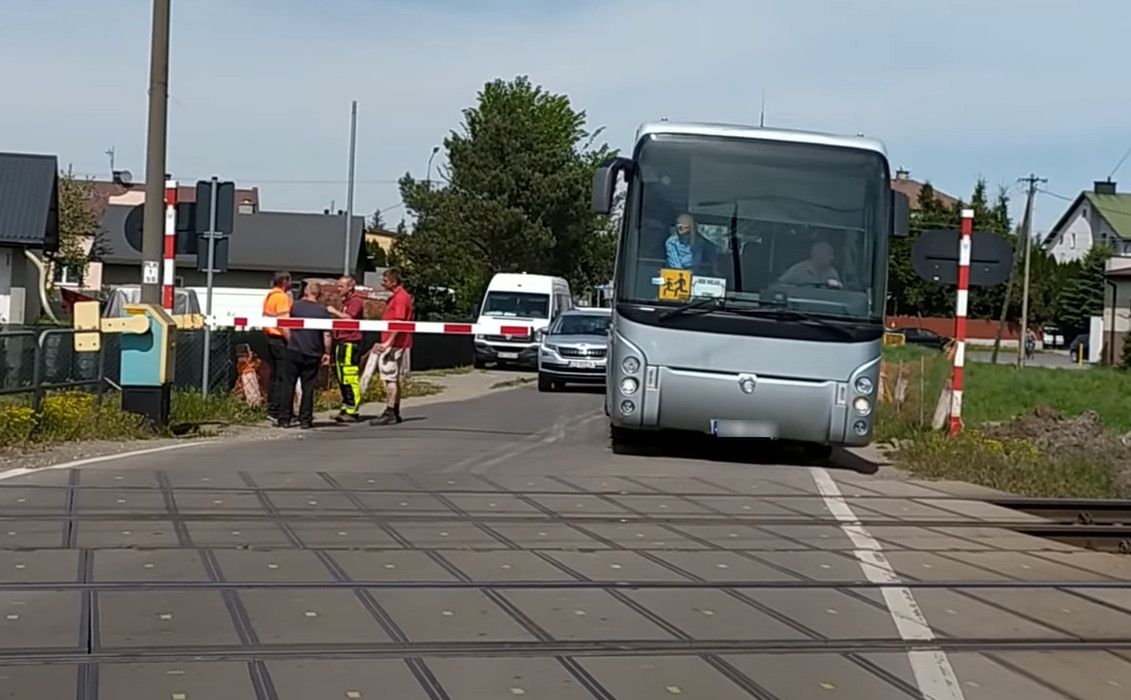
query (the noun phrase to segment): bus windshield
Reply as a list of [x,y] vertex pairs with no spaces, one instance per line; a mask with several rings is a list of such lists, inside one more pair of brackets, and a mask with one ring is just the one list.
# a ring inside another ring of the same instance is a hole
[[887,162],[881,154],[867,150],[803,143],[724,137],[659,134],[647,137],[637,149],[617,267],[618,301],[651,306],[684,305],[704,297],[718,297],[717,309],[785,308],[832,319],[875,321],[883,316],[890,203]]

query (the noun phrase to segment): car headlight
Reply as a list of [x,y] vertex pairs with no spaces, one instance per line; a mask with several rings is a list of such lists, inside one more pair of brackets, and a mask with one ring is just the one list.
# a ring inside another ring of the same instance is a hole
[[620,381],[620,389],[623,394],[630,396],[636,393],[639,387],[638,381],[633,377],[626,377]]
[[867,415],[871,412],[872,408],[870,400],[866,397],[862,396],[856,398],[853,402],[853,408],[858,414],[863,416]]
[[855,385],[856,392],[861,394],[870,395],[874,389],[874,385],[871,379],[864,376],[856,378]]
[[638,359],[632,356],[627,356],[622,362],[622,369],[629,374],[633,374],[639,371],[640,367],[640,363]]

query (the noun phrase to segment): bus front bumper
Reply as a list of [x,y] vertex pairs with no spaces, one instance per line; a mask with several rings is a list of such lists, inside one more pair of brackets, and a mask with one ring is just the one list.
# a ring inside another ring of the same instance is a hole
[[638,389],[629,396],[622,393],[620,379],[608,392],[607,412],[613,425],[624,428],[650,430],[662,429],[688,431],[710,434],[720,437],[761,438],[852,446],[869,444],[873,436],[874,408],[871,396],[861,396],[848,381],[765,377],[750,373],[703,372],[651,366],[641,369]]

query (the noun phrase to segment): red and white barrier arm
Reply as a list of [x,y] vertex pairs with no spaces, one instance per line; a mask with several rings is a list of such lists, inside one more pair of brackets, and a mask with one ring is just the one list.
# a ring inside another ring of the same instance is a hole
[[253,317],[214,317],[209,321],[212,328],[232,328],[238,330],[281,328],[332,331],[338,330],[347,331],[378,332],[390,331],[423,334],[512,336],[517,339],[528,338],[532,333],[532,327],[527,325],[500,323],[484,323],[480,324],[437,322],[413,322],[370,320],[353,320]]

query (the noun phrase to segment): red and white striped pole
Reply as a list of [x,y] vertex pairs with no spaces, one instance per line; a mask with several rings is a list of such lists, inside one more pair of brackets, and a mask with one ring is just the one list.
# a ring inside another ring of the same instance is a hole
[[164,234],[162,305],[165,310],[171,313],[174,309],[175,289],[176,219],[176,212],[178,189],[177,182],[173,180],[167,180],[165,186],[165,211]]
[[961,417],[963,393],[965,356],[967,329],[967,316],[969,289],[969,277],[971,254],[971,239],[973,230],[974,214],[973,209],[963,209],[961,213],[961,222],[959,244],[959,259],[958,263],[955,328],[955,346],[951,390],[951,406],[949,431],[950,435],[960,434],[962,427]]

